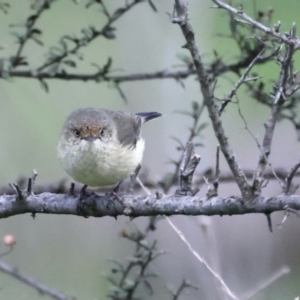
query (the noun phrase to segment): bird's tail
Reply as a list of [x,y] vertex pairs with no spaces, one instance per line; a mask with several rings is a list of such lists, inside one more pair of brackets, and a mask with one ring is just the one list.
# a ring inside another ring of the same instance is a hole
[[142,122],[143,123],[144,123],[151,120],[162,116],[162,114],[157,112],[142,112],[134,114],[138,116],[141,118]]

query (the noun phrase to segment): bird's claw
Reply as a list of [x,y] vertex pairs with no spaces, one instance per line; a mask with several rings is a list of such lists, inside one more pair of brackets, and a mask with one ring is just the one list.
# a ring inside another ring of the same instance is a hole
[[83,217],[88,218],[88,215],[86,213],[86,209],[88,206],[86,202],[85,204],[85,199],[87,195],[87,190],[86,192],[87,186],[88,185],[84,185],[81,190],[80,193],[80,195],[77,203],[76,210],[78,215],[82,215]]

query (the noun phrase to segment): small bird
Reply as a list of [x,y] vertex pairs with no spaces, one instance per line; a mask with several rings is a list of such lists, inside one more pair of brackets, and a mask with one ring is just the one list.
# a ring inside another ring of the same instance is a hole
[[67,118],[62,129],[57,148],[57,155],[63,168],[74,180],[91,187],[108,186],[115,185],[133,174],[137,166],[141,163],[145,146],[144,141],[140,134],[142,124],[146,122],[161,116],[159,112],[145,112],[133,114],[121,111],[113,111],[104,109],[90,108],[81,108],[71,113]]

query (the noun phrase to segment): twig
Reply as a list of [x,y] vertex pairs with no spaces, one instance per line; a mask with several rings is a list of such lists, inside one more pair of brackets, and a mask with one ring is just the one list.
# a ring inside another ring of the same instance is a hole
[[277,223],[278,228],[281,228],[282,226],[286,221],[290,214],[291,213],[295,215],[299,218],[300,218],[300,215],[298,211],[293,209],[288,206],[285,207],[284,217],[282,221],[278,224]]
[[13,251],[13,247],[9,247],[7,251],[0,253],[0,258],[1,258],[9,254]]
[[77,298],[73,297],[69,297],[54,289],[52,289],[30,277],[27,276],[21,273],[15,268],[13,268],[3,262],[0,261],[0,271],[7,274],[16,279],[38,291],[40,294],[49,296],[53,299],[58,300],[68,300],[72,299],[74,300]]
[[259,284],[255,287],[243,294],[240,298],[240,300],[246,300],[251,299],[258,293],[277,280],[284,275],[288,274],[290,272],[290,268],[286,266],[285,266],[283,267],[282,267],[271,275],[270,277],[259,282]]
[[[190,129],[190,133],[187,139],[186,145],[194,141],[195,138],[200,135],[201,131],[205,128],[206,124],[204,123],[203,123],[199,125],[199,122],[205,107],[203,103],[200,106],[197,102],[193,102],[192,105],[192,112],[186,111],[175,111],[175,112],[192,117],[193,121],[193,123]],[[179,144],[179,148],[182,152],[179,159],[177,161],[173,162],[175,166],[175,169],[172,177],[168,182],[167,184],[163,184],[163,188],[165,193],[167,193],[177,180],[179,171],[181,167],[184,157],[184,152],[186,148],[183,143],[179,140],[173,137]]]
[[173,292],[173,295],[172,300],[178,300],[180,296],[184,290],[184,289],[189,288],[190,288],[198,289],[198,287],[192,284],[187,280],[184,279],[179,287],[176,292]]
[[[264,153],[261,145],[258,140],[258,139],[252,132],[248,126],[247,122],[243,114],[242,113],[241,109],[239,105],[239,100],[237,103],[238,107],[238,111],[240,116],[242,119],[244,123],[245,128],[248,132],[255,142],[262,156]],[[273,176],[277,181],[282,188],[283,188],[283,184],[273,167],[271,163],[269,162],[267,157],[263,158],[265,159],[269,166],[271,170]],[[262,181],[261,184],[263,183]]]
[[[171,71],[167,71],[167,70],[150,73],[141,73],[125,75],[108,75],[100,77],[103,82],[112,82],[119,83],[123,82],[140,81],[162,79],[172,79],[179,80],[187,78],[192,75],[196,75],[196,71],[192,69],[185,69],[187,70]],[[9,74],[10,77],[16,77],[32,79],[56,79],[70,81],[94,81],[100,84],[99,78],[99,72],[88,74],[81,73],[75,74],[74,73],[70,74],[66,72],[58,72],[54,74],[47,72],[42,72],[36,73],[29,70],[22,71],[20,70],[12,70]]]
[[[219,111],[219,115],[221,115],[228,103],[232,101],[232,97],[237,93],[237,91],[241,85],[247,81],[247,77],[249,73],[258,60],[260,59],[263,52],[264,52],[264,47],[260,52],[253,60],[249,65],[242,76],[240,78],[231,91],[228,95],[223,101],[223,104],[220,106]],[[259,78],[257,76],[255,80]]]
[[127,12],[136,5],[142,2],[143,1],[137,0],[133,0],[131,3],[127,4],[123,7],[116,10],[108,20],[101,30],[93,30],[93,34],[89,37],[85,39],[84,43],[82,43],[78,42],[73,48],[63,52],[62,54],[50,59],[35,70],[38,72],[40,72],[46,68],[52,65],[60,62],[64,59],[70,54],[78,53],[76,52],[83,47],[85,47],[93,41],[100,36],[104,36],[108,38],[114,38],[114,34],[111,33],[112,29],[111,25]]
[[27,193],[29,194],[33,192],[33,188],[36,178],[38,174],[36,170],[33,170],[32,178],[31,176],[28,180],[27,189]]
[[220,168],[220,160],[219,156],[220,150],[219,152],[220,148],[218,144],[216,154],[216,161],[215,178],[213,183],[215,190],[216,188],[216,192],[218,189],[219,182]]
[[16,55],[11,58],[12,62],[12,68],[16,67],[18,64],[21,57],[21,54],[24,48],[26,43],[32,36],[32,31],[34,26],[36,22],[44,11],[50,7],[51,2],[53,2],[53,0],[44,0],[35,14],[29,17],[27,21],[26,27],[26,31],[25,35],[21,38],[20,39],[19,47],[17,51]]
[[188,195],[194,195],[200,190],[198,189],[193,190],[192,187],[192,181],[195,170],[200,161],[200,156],[194,153],[194,146],[192,143],[188,143],[184,152],[180,169],[179,182],[179,186],[174,194],[179,196]]
[[240,17],[246,21],[248,22],[244,24],[250,24],[256,28],[259,29],[267,34],[272,36],[276,38],[281,42],[285,43],[286,45],[295,47],[295,48],[299,47],[299,40],[298,38],[292,39],[285,34],[281,34],[278,32],[279,26],[274,26],[274,28],[270,28],[255,20],[246,14],[244,12],[242,9],[236,9],[224,2],[219,0],[212,0],[217,6],[215,7],[225,9],[230,12]]
[[18,202],[22,202],[25,198],[25,196],[22,191],[18,184],[16,183],[12,183],[14,184],[9,184],[10,187],[15,191],[16,195],[16,199]]
[[156,241],[149,244],[146,238],[149,231],[147,227],[143,233],[132,221],[130,224],[133,229],[131,232],[125,230],[121,231],[120,236],[134,243],[136,247],[132,258],[130,258],[128,264],[125,266],[118,262],[113,260],[116,265],[112,270],[112,274],[119,274],[120,276],[118,280],[109,276],[107,278],[114,287],[107,297],[118,300],[124,299],[122,300],[136,299],[135,294],[138,287],[142,284],[151,295],[153,292],[152,287],[149,281],[150,278],[158,276],[155,273],[151,272],[149,266],[159,255],[163,254],[163,252],[159,252],[156,248]]
[[207,197],[210,198],[218,195],[219,177],[220,172],[219,163],[219,146],[217,146],[216,157],[216,163],[215,174],[215,178],[213,182],[213,188],[211,188],[208,179],[204,176],[203,178],[208,188]]
[[286,194],[290,194],[290,190],[292,181],[296,173],[300,166],[300,160],[291,170],[287,176],[286,175],[285,182],[284,193]]
[[[205,243],[207,250],[208,258],[208,262],[214,270],[218,273],[220,272],[220,268],[218,260],[218,255],[216,245],[216,238],[214,234],[214,230],[213,226],[214,222],[213,218],[211,218],[207,216],[201,216],[198,220],[201,229],[204,237],[205,239],[204,243]],[[222,300],[224,299],[224,295],[222,287],[219,281],[215,279],[214,278],[215,295],[215,299],[218,300]]]
[[199,262],[203,264],[209,272],[221,285],[224,291],[228,295],[233,299],[238,300],[240,299],[231,291],[222,278],[218,273],[216,273],[204,259],[204,258],[199,255],[193,248],[189,242],[187,241],[185,237],[182,233],[174,224],[170,219],[169,217],[165,217],[171,227],[176,232],[179,237],[184,243],[188,248],[192,254],[196,257]]

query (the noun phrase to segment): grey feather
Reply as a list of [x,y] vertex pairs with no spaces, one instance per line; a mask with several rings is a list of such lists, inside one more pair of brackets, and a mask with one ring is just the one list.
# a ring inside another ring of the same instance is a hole
[[141,128],[142,124],[150,120],[161,116],[161,114],[156,112],[146,112],[138,113],[134,115],[126,112],[120,111],[113,111],[105,110],[106,113],[113,119],[117,129],[117,137],[120,143],[124,145],[129,146],[135,147],[136,143],[140,136]]

